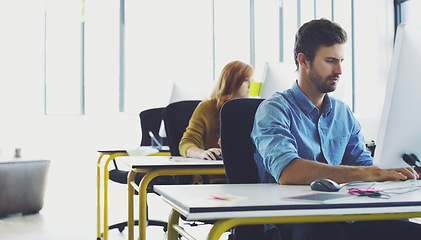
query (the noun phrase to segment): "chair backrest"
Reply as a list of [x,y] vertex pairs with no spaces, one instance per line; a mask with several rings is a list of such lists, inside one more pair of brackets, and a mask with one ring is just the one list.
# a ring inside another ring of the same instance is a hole
[[264,99],[245,98],[247,99],[236,99],[226,102],[222,107],[220,116],[221,122],[221,145],[225,170],[227,177],[229,183],[260,183],[257,167],[254,161],[255,146],[250,136],[251,131],[253,127],[255,113],[259,105]]
[[168,146],[167,139],[165,138],[161,139],[159,135],[160,126],[163,119],[163,113],[164,107],[160,107],[162,108],[156,108],[148,109],[143,111],[139,113],[140,123],[141,132],[142,136],[140,146],[151,146],[151,138],[149,134],[150,130],[154,135],[164,146]]
[[179,149],[179,143],[189,123],[191,117],[198,104],[202,101],[200,100],[188,100],[184,101],[175,102],[170,104],[165,108],[163,112],[163,116],[165,127],[166,132],[168,140],[168,145],[170,149],[171,156],[180,156]]
[[[257,167],[254,161],[255,146],[250,136],[251,131],[253,127],[255,113],[259,105],[264,99],[234,99],[227,102],[222,106],[220,117],[221,144],[224,166],[227,178],[230,184],[250,183],[260,183]],[[244,240],[265,239],[264,225],[249,225],[247,226],[236,226],[234,232],[234,240]]]

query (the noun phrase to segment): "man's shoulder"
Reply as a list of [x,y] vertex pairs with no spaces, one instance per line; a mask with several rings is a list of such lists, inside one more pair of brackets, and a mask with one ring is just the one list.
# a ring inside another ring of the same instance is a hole
[[285,107],[289,105],[290,99],[290,95],[287,90],[286,92],[281,93],[277,92],[270,97],[264,100],[260,106],[268,105],[280,107]]
[[343,101],[335,97],[333,97],[329,95],[330,101],[333,103],[340,105],[345,105],[347,104]]
[[259,118],[262,120],[267,120],[267,117],[270,116],[275,117],[280,119],[283,116],[289,115],[291,114],[291,110],[294,109],[293,103],[291,101],[285,93],[276,93],[269,98],[268,98],[263,101],[262,102],[259,106],[257,110],[256,115],[260,116]]
[[331,103],[333,108],[335,108],[337,110],[347,111],[347,112],[351,111],[350,107],[343,101],[339,99],[329,96],[330,98]]

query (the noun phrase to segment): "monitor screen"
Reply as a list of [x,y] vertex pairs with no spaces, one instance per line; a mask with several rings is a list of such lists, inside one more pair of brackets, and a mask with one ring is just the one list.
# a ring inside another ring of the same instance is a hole
[[419,97],[421,93],[421,79],[420,75],[421,61],[421,28],[417,26],[405,25],[403,24],[398,27],[387,86],[383,111],[380,121],[377,143],[374,158],[374,164],[382,168],[386,168],[409,167],[401,158],[404,153],[412,153],[421,158],[421,102]]
[[292,64],[281,62],[268,62],[265,63],[262,80],[262,84],[259,96],[263,98],[268,98],[272,96],[276,92],[282,92],[292,87],[294,81],[297,79],[296,66]]
[[173,85],[170,97],[169,102],[170,103],[187,100],[202,100],[209,99],[211,95],[215,82],[213,81],[201,81],[178,81],[173,83]]

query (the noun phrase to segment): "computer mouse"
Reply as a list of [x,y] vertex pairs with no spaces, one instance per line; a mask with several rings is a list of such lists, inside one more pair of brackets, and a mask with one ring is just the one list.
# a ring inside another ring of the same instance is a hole
[[317,179],[313,181],[310,185],[310,187],[312,190],[328,192],[335,192],[340,190],[341,188],[341,186],[332,180],[323,178],[319,179]]
[[213,153],[212,153],[214,156],[216,160],[222,160],[222,155],[217,154]]

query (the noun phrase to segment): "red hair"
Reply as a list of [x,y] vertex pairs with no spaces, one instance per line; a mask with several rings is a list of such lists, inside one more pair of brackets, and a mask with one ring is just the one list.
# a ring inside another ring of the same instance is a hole
[[236,93],[243,83],[245,81],[253,77],[254,71],[253,67],[250,65],[240,61],[232,61],[225,66],[222,71],[214,89],[212,93],[211,98],[216,100],[218,109],[220,109],[225,102],[232,99],[234,93]]

